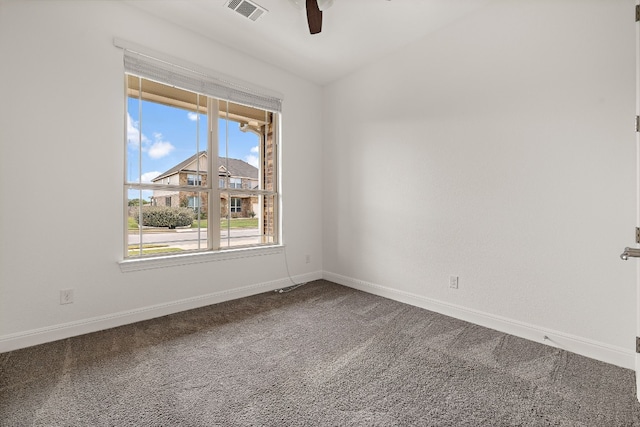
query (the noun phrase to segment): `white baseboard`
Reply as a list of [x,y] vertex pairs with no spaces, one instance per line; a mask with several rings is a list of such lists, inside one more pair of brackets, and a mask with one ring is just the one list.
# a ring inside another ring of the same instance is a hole
[[324,279],[349,287],[452,317],[509,334],[555,347],[621,367],[635,370],[635,354],[632,349],[627,349],[610,345],[558,331],[549,329],[453,304],[382,286],[325,271],[323,275]]
[[[291,286],[292,282],[287,278],[212,293],[204,295],[166,303],[95,317],[7,335],[0,336],[0,353],[6,352],[58,340],[151,319],[213,304],[236,299]],[[322,279],[322,271],[291,277],[295,283],[301,283]]]
[[[323,278],[342,285],[449,316],[513,335],[559,348],[588,357],[625,368],[635,369],[635,354],[632,349],[621,348],[554,330],[549,329],[410,293],[370,283],[329,272],[317,272],[292,277],[297,284]],[[0,337],[0,353],[5,352],[142,321],[222,302],[236,299],[291,286],[289,278],[261,283],[147,307],[105,315],[57,325],[6,335]]]

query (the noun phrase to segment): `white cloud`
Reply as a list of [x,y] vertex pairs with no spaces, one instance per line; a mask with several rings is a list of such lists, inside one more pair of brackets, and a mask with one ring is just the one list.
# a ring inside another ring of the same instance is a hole
[[[140,135],[139,122],[133,120],[131,116],[127,113],[127,142],[133,146],[138,147],[140,143]],[[149,138],[142,134],[142,140],[143,144],[150,142]]]
[[251,165],[257,168],[258,168],[259,162],[259,160],[258,156],[252,155],[249,155],[245,156],[245,161]]
[[193,112],[188,112],[187,117],[188,115],[188,119],[192,121],[196,121],[198,116],[197,113]]
[[166,156],[172,152],[175,148],[170,142],[164,141],[156,141],[149,147],[148,152],[149,157],[153,159],[158,159]]
[[[259,167],[259,155],[249,154],[244,157],[244,160],[251,165],[257,168]],[[259,154],[259,146],[255,146],[250,149],[250,153],[254,153]]]
[[149,156],[153,159],[158,159],[166,156],[172,152],[175,148],[170,142],[161,140],[163,137],[161,133],[155,131],[153,135],[155,141],[149,146],[147,151]]
[[157,171],[150,171],[152,172],[147,172],[142,174],[141,177],[141,182],[144,183],[151,183],[152,180],[161,174],[161,172]]
[[[257,155],[250,154],[246,156],[245,156],[244,160],[251,165],[257,168],[259,167],[259,156]],[[255,146],[250,149],[250,153],[254,153],[258,154],[259,152],[259,146]]]
[[142,140],[142,151],[147,153],[153,159],[158,159],[166,156],[172,152],[175,148],[169,141],[163,141],[163,135],[159,132],[154,132],[153,135],[154,140],[153,142],[145,135],[140,133],[139,128],[139,122],[133,120],[131,116],[127,114],[127,140],[130,145],[136,148],[140,147],[140,140]]

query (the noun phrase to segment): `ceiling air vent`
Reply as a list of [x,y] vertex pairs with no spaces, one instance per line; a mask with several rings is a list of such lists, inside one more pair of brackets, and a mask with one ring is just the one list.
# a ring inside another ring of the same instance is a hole
[[246,18],[255,21],[268,11],[252,1],[246,0],[231,0],[227,3],[227,7],[235,11]]

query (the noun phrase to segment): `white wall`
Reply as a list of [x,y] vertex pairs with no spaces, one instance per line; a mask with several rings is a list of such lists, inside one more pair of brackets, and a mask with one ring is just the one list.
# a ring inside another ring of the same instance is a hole
[[[282,149],[283,164],[282,189],[284,209],[283,228],[290,272],[300,279],[320,277],[322,262],[321,208],[322,170],[316,159],[321,157],[321,88],[182,29],[115,2],[43,1],[0,2],[0,10],[0,237],[0,352],[6,350],[214,302],[289,285],[283,254],[198,264],[122,274],[117,263],[123,253],[123,140],[124,112],[122,51],[112,45],[115,36],[278,92],[284,95]],[[59,306],[59,290],[65,288],[75,289],[75,303]],[[311,255],[311,263],[306,264],[305,254]]]
[[[635,263],[617,259],[624,246],[632,244],[635,213],[634,78],[633,0],[589,1],[549,0],[502,0],[325,88],[324,93],[317,86],[182,29],[115,2],[41,1],[0,1],[0,352],[19,347],[287,285],[283,254],[122,274],[116,262],[122,257],[123,84],[121,51],[112,45],[114,36],[284,93],[283,170],[284,235],[291,274],[300,278],[326,277],[342,283],[465,318],[534,339],[548,333],[555,345],[631,368],[635,330]],[[59,306],[59,289],[75,288],[75,303]],[[449,274],[460,275],[460,290],[447,287]]]
[[[548,334],[552,344],[632,368],[635,330],[635,262],[617,258],[624,247],[633,244],[635,221],[635,143],[633,126],[635,90],[634,1],[511,0],[498,2],[325,88],[324,213],[324,276],[338,282],[447,313],[540,341]],[[449,274],[459,276],[459,290],[448,289]]]

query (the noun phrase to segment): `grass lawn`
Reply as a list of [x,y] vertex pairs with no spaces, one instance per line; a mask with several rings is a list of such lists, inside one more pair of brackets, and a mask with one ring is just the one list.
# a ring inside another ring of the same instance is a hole
[[138,230],[138,224],[134,218],[130,216],[128,218],[128,228],[129,230],[134,229]]
[[198,228],[198,223],[200,227],[201,228],[207,228],[208,224],[208,221],[205,219],[203,219],[198,222],[197,220],[193,222],[191,228]]
[[[231,220],[230,227],[231,229],[250,228],[258,228],[258,218],[236,218]],[[227,219],[222,219],[220,225],[221,229],[226,229],[228,225],[227,224]],[[206,228],[208,224],[206,220],[200,220],[200,228]],[[199,223],[195,220],[191,228],[197,228]]]
[[[161,253],[165,253],[178,252],[183,250],[179,248],[171,248],[167,245],[159,244],[144,244],[142,252],[143,255],[150,254]],[[129,255],[138,255],[140,247],[139,245],[130,245],[128,248]]]
[[[258,218],[231,218],[230,229],[241,228],[258,228]],[[227,219],[223,219],[221,222],[221,228],[227,228]]]

